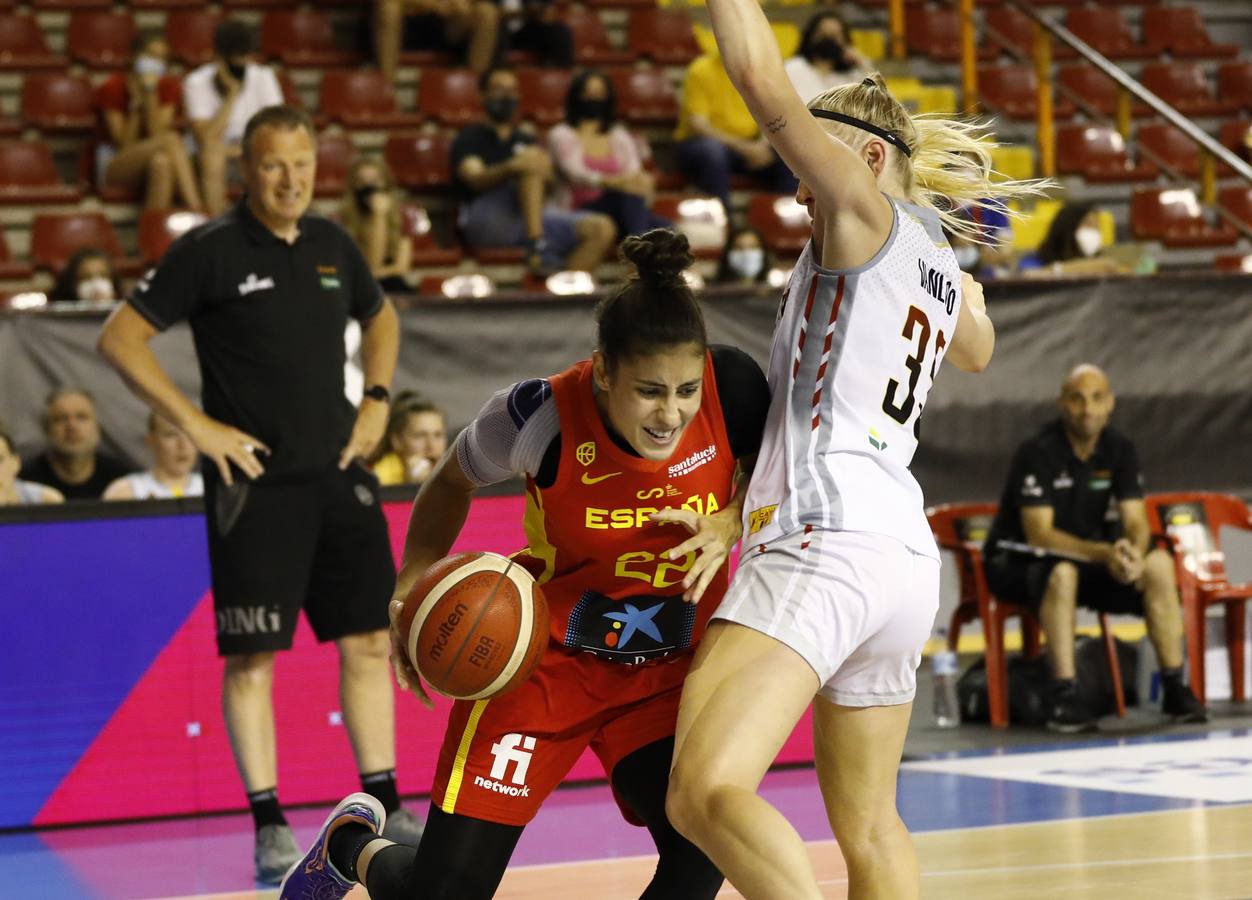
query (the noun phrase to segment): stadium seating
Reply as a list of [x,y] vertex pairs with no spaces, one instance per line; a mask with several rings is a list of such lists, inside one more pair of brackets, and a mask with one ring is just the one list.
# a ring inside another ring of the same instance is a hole
[[484,114],[477,76],[468,69],[451,69],[431,68],[422,71],[418,89],[418,109],[425,117],[441,122],[446,125],[459,128],[471,122],[483,120]]
[[426,134],[390,134],[384,148],[384,158],[399,185],[411,189],[427,191],[448,186],[451,182],[450,151],[452,136],[446,133]]
[[1130,221],[1132,234],[1136,240],[1157,240],[1169,247],[1210,247],[1231,245],[1237,241],[1238,233],[1226,223],[1216,226],[1208,222],[1194,191],[1189,188],[1143,188],[1135,191],[1131,197]]
[[180,9],[169,12],[166,18],[165,33],[171,54],[174,58],[191,67],[198,66],[211,60],[213,56],[213,36],[216,28],[223,20],[222,15],[203,9]]
[[688,237],[692,254],[699,259],[720,259],[727,235],[727,221],[726,212],[718,199],[699,196],[685,197],[661,196],[654,201],[652,209],[655,213],[675,223],[676,227]]
[[57,173],[51,152],[43,141],[0,141],[0,204],[49,204],[77,202],[81,197],[81,191],[76,187],[64,184]]
[[1243,225],[1248,231],[1252,233],[1252,186],[1245,184],[1222,189],[1218,196],[1218,205],[1230,216]]
[[1239,111],[1252,111],[1252,62],[1241,61],[1221,65],[1218,69],[1217,78],[1217,95],[1225,110],[1232,112]]
[[[978,83],[982,98],[988,106],[1012,119],[1019,120],[1030,120],[1037,116],[1037,82],[1034,66],[1026,64],[1011,64],[992,67],[980,67],[978,71]],[[1057,92],[1054,96],[1054,118],[1065,119],[1073,116],[1074,108],[1072,102]]]
[[142,260],[148,265],[155,265],[165,253],[171,243],[185,232],[206,221],[207,217],[202,213],[185,210],[145,210],[140,214],[138,230],[138,246]]
[[10,253],[3,229],[0,227],[0,279],[7,280],[16,280],[29,278],[32,274],[33,268],[30,264],[24,261],[13,259]]
[[1225,122],[1221,125],[1219,135],[1219,142],[1237,155],[1247,159],[1248,153],[1245,141],[1250,129],[1252,129],[1252,121],[1245,119],[1238,119]]
[[304,109],[305,105],[304,101],[297,87],[288,72],[278,67],[275,72],[280,85],[285,103],[300,109]]
[[1184,114],[1198,116],[1219,115],[1224,108],[1215,98],[1202,68],[1195,63],[1146,63],[1141,72],[1141,81],[1146,88]]
[[639,125],[665,125],[674,123],[678,116],[678,99],[672,83],[664,71],[656,69],[616,69],[609,72],[615,90],[619,117],[628,122]]
[[264,14],[261,27],[260,48],[263,55],[282,62],[285,66],[328,67],[353,65],[359,61],[359,55],[338,45],[331,21],[325,13],[309,10],[270,10]]
[[203,0],[130,0],[130,6],[135,10],[173,10],[203,7]]
[[46,40],[37,20],[32,15],[7,13],[0,15],[0,71],[16,71],[23,72],[33,69],[60,69],[65,67],[65,59],[49,50]]
[[1125,182],[1151,180],[1158,172],[1156,165],[1146,161],[1135,162],[1130,159],[1124,140],[1116,130],[1108,126],[1086,123],[1058,128],[1056,139],[1056,159],[1059,173],[1067,175],[1079,175],[1091,182]]
[[1112,59],[1140,59],[1158,56],[1159,52],[1156,48],[1143,44],[1135,37],[1121,11],[1117,8],[1099,7],[1076,7],[1067,12],[1065,22],[1067,28],[1101,54]]
[[38,10],[63,10],[96,9],[109,8],[114,0],[32,0],[32,7]]
[[906,41],[911,49],[938,61],[954,61],[960,59],[960,37],[958,16],[955,10],[929,6],[908,8],[906,15]]
[[137,26],[129,13],[94,10],[73,12],[68,25],[66,47],[71,60],[93,68],[117,68],[128,64],[132,53],[132,45],[137,32]]
[[759,232],[766,247],[779,254],[792,255],[799,253],[809,241],[811,234],[811,220],[806,209],[795,201],[793,194],[780,195],[757,193],[749,200],[748,223]]
[[435,240],[429,215],[426,209],[418,204],[405,204],[401,210],[401,230],[404,235],[410,238],[412,246],[412,262],[415,267],[430,266],[450,266],[458,264],[463,256],[459,248],[448,248],[440,246]]
[[91,83],[84,76],[76,75],[43,73],[26,75],[23,81],[20,107],[22,120],[45,132],[80,131],[94,128],[98,120]]
[[1136,138],[1142,153],[1177,176],[1196,177],[1200,174],[1200,152],[1198,146],[1179,129],[1167,123],[1154,122],[1140,125]]
[[76,212],[67,214],[39,214],[34,217],[31,227],[31,262],[37,268],[57,272],[77,250],[88,247],[98,248],[108,254],[118,274],[135,274],[142,269],[142,260],[126,257],[116,233],[106,217],[101,212]]
[[375,69],[329,69],[324,73],[320,88],[319,109],[321,114],[331,121],[337,121],[349,128],[373,128],[414,127],[422,121],[421,114],[399,111],[391,80]]
[[1174,57],[1219,57],[1236,55],[1239,49],[1234,45],[1213,43],[1199,11],[1193,6],[1180,6],[1161,6],[1144,9],[1142,23],[1145,44],[1155,49],[1158,54],[1166,50]]
[[659,64],[668,65],[686,64],[701,54],[695,38],[692,21],[685,10],[650,7],[632,10],[628,32],[629,48],[638,56],[650,59]]
[[988,10],[985,15],[986,34],[983,41],[996,56],[1002,51],[1018,58],[1029,58],[1032,53],[1034,30],[1034,23],[1026,14],[1013,7],[996,7]]
[[318,137],[317,156],[317,170],[314,190],[315,196],[319,198],[340,196],[343,192],[348,170],[358,154],[350,136],[342,133],[324,133]]
[[520,85],[520,111],[523,118],[531,120],[541,127],[548,127],[565,119],[565,99],[573,75],[569,70],[550,68],[522,68],[517,71]]
[[1220,255],[1215,258],[1215,265],[1218,271],[1243,274],[1252,274],[1252,254],[1235,254],[1231,255]]
[[585,66],[621,64],[633,61],[633,54],[629,51],[615,48],[610,41],[600,15],[594,11],[580,7],[572,7],[561,13],[561,17],[573,33],[576,63]]

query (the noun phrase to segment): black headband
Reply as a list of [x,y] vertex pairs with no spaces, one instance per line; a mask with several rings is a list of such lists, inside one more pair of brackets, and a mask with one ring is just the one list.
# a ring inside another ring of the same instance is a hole
[[884,129],[857,118],[840,113],[821,109],[810,109],[813,116],[834,120],[861,129],[880,137],[893,146],[907,157],[911,157],[911,150],[905,142],[895,133]]

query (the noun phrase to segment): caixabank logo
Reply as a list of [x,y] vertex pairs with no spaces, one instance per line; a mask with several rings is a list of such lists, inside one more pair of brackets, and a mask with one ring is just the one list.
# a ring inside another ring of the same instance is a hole
[[683,601],[681,595],[668,597],[647,595],[613,598],[594,591],[585,591],[572,611],[568,620],[564,642],[565,646],[584,651],[624,664],[638,664],[683,650],[690,646],[696,617],[696,606]]

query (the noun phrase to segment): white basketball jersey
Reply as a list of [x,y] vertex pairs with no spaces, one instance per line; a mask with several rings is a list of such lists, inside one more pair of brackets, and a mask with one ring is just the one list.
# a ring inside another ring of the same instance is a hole
[[178,493],[157,479],[151,471],[142,471],[125,476],[131,487],[134,499],[167,499],[185,496],[191,497],[203,495],[203,481],[200,473],[194,472],[189,475],[185,489]]
[[805,248],[794,270],[776,325],[768,374],[772,398],[762,447],[745,499],[744,548],[809,528],[878,533],[896,538],[921,555],[939,557],[924,511],[921,489],[908,468],[918,444],[920,418],[936,372],[955,329],[961,300],[960,271],[934,212],[892,199],[894,217],[891,234],[878,254],[861,268],[838,271],[824,269],[814,261],[812,242]]

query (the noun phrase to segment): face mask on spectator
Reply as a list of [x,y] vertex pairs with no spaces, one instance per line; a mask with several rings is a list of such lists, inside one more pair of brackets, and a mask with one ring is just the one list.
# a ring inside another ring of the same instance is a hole
[[85,302],[98,302],[114,300],[113,284],[109,278],[102,276],[95,276],[78,282],[76,292],[79,300]]
[[375,185],[363,185],[355,190],[356,201],[359,209],[363,213],[368,213],[371,209],[371,201],[374,193],[381,189]]
[[580,100],[576,106],[577,114],[580,121],[591,119],[598,121],[602,120],[608,109],[608,100],[598,99]]
[[512,119],[518,105],[518,98],[513,96],[487,98],[484,104],[485,111],[492,120],[499,123],[507,123]]
[[977,267],[980,257],[980,250],[976,247],[967,245],[954,248],[954,252],[958,266],[964,271],[971,272]]
[[1098,228],[1091,226],[1084,226],[1077,229],[1075,233],[1075,240],[1079,249],[1085,257],[1093,257],[1099,252],[1103,245],[1102,235]]
[[142,55],[136,58],[134,65],[135,72],[140,75],[163,76],[166,71],[166,63],[159,58],[145,55]]
[[844,48],[839,42],[829,37],[825,37],[814,40],[810,46],[810,53],[816,59],[825,60],[831,63],[834,68],[841,69],[846,67]]
[[727,261],[730,268],[741,277],[745,279],[755,279],[763,269],[764,263],[764,250],[760,248],[736,248],[729,252]]

